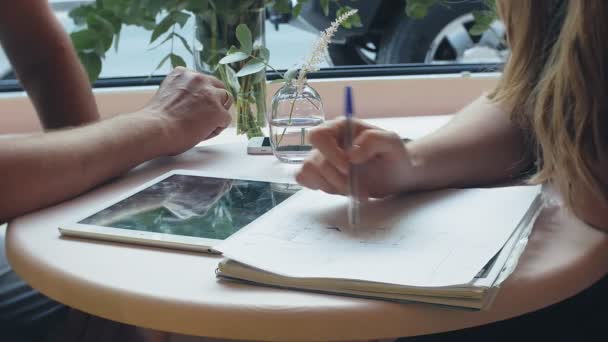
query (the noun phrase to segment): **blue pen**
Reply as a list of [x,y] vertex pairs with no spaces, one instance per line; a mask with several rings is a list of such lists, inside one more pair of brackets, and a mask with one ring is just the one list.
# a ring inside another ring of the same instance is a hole
[[[349,198],[348,215],[349,224],[354,228],[359,224],[359,201],[357,198],[358,191],[357,186],[358,185],[357,178],[357,173],[356,166],[351,164],[349,168],[348,181],[348,194]],[[353,100],[353,94],[351,86],[347,86],[345,89],[345,114],[346,122],[345,139],[344,144],[347,151],[351,151],[353,144],[353,133],[352,120],[354,115]]]

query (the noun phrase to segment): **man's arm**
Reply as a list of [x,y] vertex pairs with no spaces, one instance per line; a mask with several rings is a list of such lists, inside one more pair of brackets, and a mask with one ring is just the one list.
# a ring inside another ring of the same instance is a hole
[[3,176],[0,180],[0,221],[4,221],[28,211],[51,205],[59,200],[73,197],[85,190],[122,173],[144,161],[166,154],[166,148],[162,145],[169,141],[160,119],[140,113],[119,116],[91,125],[73,129],[0,140],[0,168],[3,172]]
[[220,81],[211,77],[178,68],[167,77],[150,103],[139,112],[120,115],[111,119],[80,127],[8,139],[0,139],[0,169],[2,173],[0,180],[0,223],[33,210],[42,208],[77,195],[107,180],[120,175],[141,162],[160,156],[178,154],[190,148],[200,141],[214,136],[230,124],[231,116],[227,109],[231,103]]
[[18,77],[33,103],[45,129],[54,129],[69,126],[76,126],[98,120],[99,115],[87,76],[74,51],[70,39],[57,20],[46,0],[0,0],[0,43],[15,70]]

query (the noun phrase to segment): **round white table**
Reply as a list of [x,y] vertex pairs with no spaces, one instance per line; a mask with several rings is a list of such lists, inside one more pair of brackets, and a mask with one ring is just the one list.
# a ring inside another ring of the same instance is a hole
[[[465,328],[505,319],[533,311],[568,298],[585,289],[608,272],[608,235],[587,226],[556,204],[549,203],[537,220],[527,247],[514,273],[506,280],[489,310],[476,312],[449,309],[423,304],[401,304],[254,286],[218,281],[214,272],[221,257],[173,250],[88,240],[60,237],[57,227],[82,215],[83,211],[172,169],[210,170],[232,176],[264,175],[280,181],[293,178],[293,167],[281,164],[271,156],[247,156],[243,142],[234,144],[205,144],[177,157],[161,159],[147,163],[114,182],[67,202],[17,218],[9,223],[7,234],[7,255],[15,271],[31,285],[53,299],[88,313],[128,324],[174,333],[230,339],[257,340],[358,340],[410,336]],[[377,124],[396,130],[409,137],[422,135],[446,121],[446,116],[404,119],[376,120]]]

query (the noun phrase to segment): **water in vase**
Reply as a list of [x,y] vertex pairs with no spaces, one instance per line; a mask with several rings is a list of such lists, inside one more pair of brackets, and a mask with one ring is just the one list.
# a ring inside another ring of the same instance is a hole
[[307,117],[290,117],[275,118],[270,121],[270,128],[271,140],[274,145],[273,151],[276,157],[283,162],[292,163],[300,163],[309,156],[312,149],[309,137],[309,130],[314,127],[318,126],[324,122],[323,118],[312,116]]

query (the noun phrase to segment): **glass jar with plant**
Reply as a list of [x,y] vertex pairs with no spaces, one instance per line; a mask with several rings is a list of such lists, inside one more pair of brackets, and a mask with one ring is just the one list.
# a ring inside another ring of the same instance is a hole
[[270,53],[265,46],[265,0],[240,1],[236,0],[228,0],[210,2],[195,15],[196,23],[196,39],[197,43],[194,50],[195,63],[197,70],[212,74],[222,81],[235,100],[235,108],[237,120],[237,134],[246,134],[249,138],[263,135],[261,128],[264,124],[266,111],[266,76],[265,72]]
[[[98,0],[92,3],[85,4],[74,9],[69,14],[80,29],[70,35],[74,45],[91,81],[94,82],[100,74],[105,53],[114,45],[117,50],[123,25],[134,25],[151,31],[150,45],[160,41],[157,46],[170,44],[171,51],[160,60],[154,72],[169,62],[172,67],[186,66],[185,58],[175,53],[174,46],[181,43],[194,57],[195,67],[200,71],[213,74],[223,82],[234,99],[237,122],[237,130],[239,134],[246,134],[250,137],[263,135],[261,128],[265,125],[266,109],[266,74],[270,53],[265,46],[264,26],[265,10],[268,6],[280,12],[292,12],[295,17],[308,0],[298,0],[292,8],[292,0]],[[191,17],[195,19],[196,29],[194,42],[179,33],[177,28],[183,28]],[[338,4],[339,0],[320,0],[325,13],[329,13],[330,2]]]
[[307,76],[309,72],[316,71],[325,54],[328,44],[340,26],[357,13],[356,9],[346,10],[338,14],[336,19],[321,35],[315,43],[309,56],[299,68],[298,73],[293,72],[283,77],[284,84],[273,97],[271,114],[269,120],[270,139],[273,153],[280,161],[290,163],[300,163],[307,157],[312,149],[312,145],[309,140],[309,130],[323,123],[325,119],[322,100],[318,92],[307,83]]

